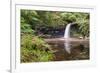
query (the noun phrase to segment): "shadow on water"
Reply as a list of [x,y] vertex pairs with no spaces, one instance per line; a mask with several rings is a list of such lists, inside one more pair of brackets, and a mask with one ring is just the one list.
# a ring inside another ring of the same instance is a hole
[[56,41],[52,42],[52,41],[47,43],[50,45],[51,45],[53,52],[55,56],[53,60],[56,61],[62,61],[66,60],[64,61],[69,60],[88,60],[89,58],[89,41],[87,41],[84,43],[80,42],[82,43],[78,42],[79,43],[73,42],[69,42],[69,44],[68,42],[69,46],[67,45],[68,48],[70,45],[70,54],[67,50],[66,52],[66,46],[65,48],[66,43],[64,42],[58,42]]

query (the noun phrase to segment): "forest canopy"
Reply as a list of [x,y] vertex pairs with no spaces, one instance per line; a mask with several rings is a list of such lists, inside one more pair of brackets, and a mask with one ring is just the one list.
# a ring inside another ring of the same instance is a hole
[[82,36],[87,36],[88,38],[89,34],[89,17],[90,19],[89,13],[77,12],[65,12],[49,11],[43,11],[27,10],[21,10],[21,33],[32,33],[39,32],[39,30],[48,29],[46,30],[51,29],[58,29],[56,28],[61,29],[65,29],[66,25],[69,23],[76,23],[77,29],[75,29],[81,31],[77,33],[80,34]]

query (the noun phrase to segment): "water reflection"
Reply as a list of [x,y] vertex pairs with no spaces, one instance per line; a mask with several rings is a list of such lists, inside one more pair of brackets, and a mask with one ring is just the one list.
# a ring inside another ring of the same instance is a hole
[[75,43],[77,42],[67,42],[69,41],[62,42],[58,42],[54,41],[56,42],[48,42],[49,45],[51,45],[52,49],[54,52],[55,58],[54,56],[54,61],[58,61],[71,60],[85,60],[89,59],[89,41],[84,42],[86,43],[81,42]]
[[70,42],[69,41],[65,41],[64,46],[66,47],[64,47],[67,53],[68,51],[69,55],[71,53]]

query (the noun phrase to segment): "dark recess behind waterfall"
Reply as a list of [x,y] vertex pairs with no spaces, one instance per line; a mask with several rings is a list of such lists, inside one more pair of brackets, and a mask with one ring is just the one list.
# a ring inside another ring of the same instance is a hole
[[[51,27],[45,27],[41,26],[41,28],[37,28],[38,31],[36,33],[37,35],[42,37],[45,38],[60,38],[64,36],[64,34],[66,26],[62,26],[57,28]],[[72,37],[73,37],[72,34],[73,31],[79,32],[77,31],[79,30],[77,25],[72,25],[71,28],[71,32],[70,32]],[[77,30],[76,31],[76,29],[77,29]]]

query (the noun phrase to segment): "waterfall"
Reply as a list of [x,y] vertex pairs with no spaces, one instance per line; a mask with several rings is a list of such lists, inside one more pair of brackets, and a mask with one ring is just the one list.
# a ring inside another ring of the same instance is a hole
[[65,30],[64,38],[67,38],[65,39],[70,38],[70,29],[71,23],[67,25],[65,29]]
[[70,49],[70,45],[68,39],[69,37],[70,39],[70,31],[71,23],[66,26],[64,35],[65,43],[64,42],[65,50],[70,54],[71,53]]

